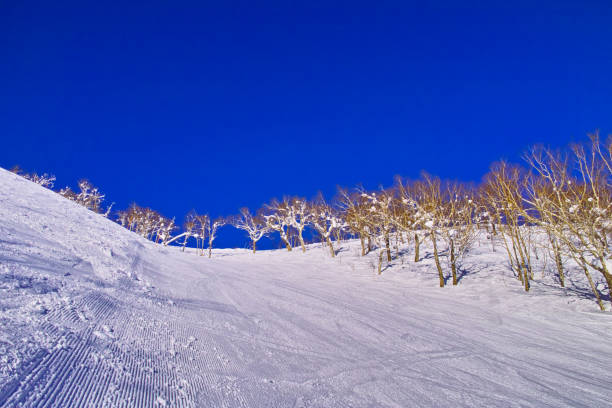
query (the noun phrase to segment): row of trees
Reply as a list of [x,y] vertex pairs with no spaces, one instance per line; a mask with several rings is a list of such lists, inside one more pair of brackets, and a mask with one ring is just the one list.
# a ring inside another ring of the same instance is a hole
[[17,165],[10,169],[10,171],[23,177],[37,184],[49,189],[53,189],[56,178],[54,175],[50,175],[46,173],[40,175],[34,172],[30,173],[26,173],[20,166]]
[[253,252],[256,252],[257,242],[266,235],[273,233],[277,233],[287,250],[291,252],[294,246],[292,238],[295,238],[302,251],[306,253],[306,246],[303,232],[310,227],[318,234],[324,244],[328,246],[332,257],[336,254],[333,245],[332,239],[340,240],[341,234],[346,226],[341,214],[337,209],[325,202],[323,196],[319,195],[312,203],[297,197],[285,198],[281,201],[275,199],[269,204],[252,214],[248,208],[241,208],[239,216],[229,217],[229,223],[235,227],[246,232],[251,241]]
[[[377,250],[378,273],[382,273],[384,262],[391,262],[401,249],[413,249],[415,262],[421,261],[420,249],[423,242],[430,242],[441,288],[445,285],[446,275],[450,275],[453,286],[458,283],[458,272],[466,255],[482,231],[493,241],[501,241],[508,259],[508,264],[525,290],[529,291],[534,275],[533,257],[544,251],[553,259],[559,284],[565,286],[565,271],[571,261],[583,271],[600,308],[605,309],[592,272],[602,279],[609,292],[612,287],[612,252],[610,246],[612,235],[612,140],[603,143],[598,134],[593,134],[586,145],[574,145],[566,151],[555,151],[537,146],[524,155],[526,167],[503,162],[495,163],[480,185],[443,181],[426,173],[418,181],[408,181],[397,178],[393,187],[376,191],[341,189],[330,205],[321,195],[311,201],[293,197],[275,200],[253,213],[244,207],[238,216],[227,220],[230,224],[247,232],[255,253],[258,240],[267,234],[276,233],[288,251],[293,250],[292,237],[305,252],[304,232],[308,227],[317,234],[321,242],[329,248],[331,256],[335,256],[334,243],[348,237],[356,237],[360,240],[362,256]],[[446,260],[449,272],[445,272],[442,259]]]
[[[83,179],[78,182],[79,192],[73,191],[70,187],[66,187],[57,191],[58,194],[83,206],[90,210],[108,217],[111,211],[113,204],[103,210],[102,203],[106,196],[100,192],[98,188],[94,186],[87,180]],[[20,166],[14,166],[10,171],[23,177],[41,186],[52,190],[56,179],[55,175],[50,175],[46,173],[40,175],[34,172],[30,173],[25,172]]]
[[[537,147],[525,154],[525,167],[502,162],[494,164],[480,185],[443,181],[426,173],[417,181],[397,179],[392,187],[375,191],[339,189],[337,196],[329,203],[319,194],[313,201],[291,196],[272,201],[254,212],[243,207],[236,216],[211,220],[209,216],[191,212],[187,215],[180,234],[174,219],[168,219],[153,210],[133,205],[127,210],[118,212],[117,219],[120,224],[148,239],[165,245],[176,244],[184,248],[194,239],[198,254],[204,255],[207,247],[209,258],[219,227],[230,225],[244,231],[249,238],[255,254],[259,240],[274,233],[289,252],[297,247],[306,252],[305,231],[311,230],[334,258],[337,244],[347,238],[359,238],[362,257],[375,251],[378,262],[378,273],[402,251],[413,250],[415,263],[421,261],[420,249],[424,242],[430,244],[441,288],[445,285],[447,274],[457,286],[463,261],[479,234],[502,243],[511,269],[527,292],[534,277],[534,258],[540,250],[547,252],[554,261],[559,284],[565,286],[565,272],[571,260],[583,271],[601,309],[605,309],[592,274],[597,273],[611,290],[612,280],[610,241],[612,237],[612,145],[609,140],[604,144],[595,133],[586,145],[576,145],[564,152]],[[101,204],[104,196],[87,181],[79,182],[80,193],[76,193],[67,188],[59,191],[63,196],[79,203],[94,211],[108,215],[109,209],[102,211]],[[38,176],[24,175],[45,186]],[[54,181],[53,176],[44,175],[42,180]]]

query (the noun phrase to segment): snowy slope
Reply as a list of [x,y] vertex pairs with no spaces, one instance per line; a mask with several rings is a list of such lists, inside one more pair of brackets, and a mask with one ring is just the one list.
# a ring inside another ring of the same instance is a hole
[[345,244],[337,259],[330,259],[325,251],[314,244],[305,255],[299,252],[264,251],[255,255],[241,250],[217,250],[212,260],[172,248],[157,247],[104,218],[0,168],[0,407],[116,407],[401,407],[480,406],[605,407],[612,402],[612,314],[600,312],[579,283],[563,291],[551,284],[551,277],[541,276],[527,295],[505,267],[501,247],[494,253],[488,244],[476,248],[468,259],[467,271],[458,287],[437,288],[436,273],[429,258],[415,265],[408,253],[377,277],[373,258],[359,258],[354,244]]

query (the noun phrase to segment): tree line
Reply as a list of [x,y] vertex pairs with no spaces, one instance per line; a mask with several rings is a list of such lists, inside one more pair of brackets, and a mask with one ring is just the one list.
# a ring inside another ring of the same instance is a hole
[[[218,229],[228,224],[246,233],[254,254],[261,238],[275,234],[288,252],[296,248],[306,253],[305,231],[311,231],[328,250],[331,257],[336,257],[338,244],[346,239],[359,239],[361,256],[376,253],[378,274],[399,254],[400,248],[410,247],[414,254],[414,262],[421,262],[420,248],[426,242],[431,245],[440,287],[444,287],[449,271],[453,286],[458,284],[458,272],[466,255],[481,233],[492,242],[501,242],[510,268],[527,292],[534,277],[533,257],[543,250],[554,260],[559,285],[565,287],[565,273],[569,262],[574,262],[583,271],[601,310],[605,310],[593,273],[604,281],[609,293],[612,286],[612,254],[609,246],[612,236],[612,137],[603,142],[597,133],[589,135],[588,143],[571,145],[566,150],[554,150],[540,146],[529,149],[523,156],[524,166],[503,161],[494,163],[479,185],[443,180],[424,172],[419,180],[407,180],[397,177],[392,187],[371,191],[361,188],[347,189],[339,188],[336,196],[329,202],[320,194],[310,201],[296,196],[273,200],[254,211],[243,207],[236,215],[212,219],[207,215],[191,211],[185,218],[182,228],[170,219],[151,209],[132,204],[128,209],[114,213],[115,220],[124,227],[162,245],[180,245],[183,251],[193,241],[198,254],[210,257]],[[87,180],[79,181],[79,193],[66,188],[57,191],[63,196],[107,217],[112,206],[103,209],[104,195]],[[47,188],[53,188],[55,176],[27,174],[17,168],[12,170]]]

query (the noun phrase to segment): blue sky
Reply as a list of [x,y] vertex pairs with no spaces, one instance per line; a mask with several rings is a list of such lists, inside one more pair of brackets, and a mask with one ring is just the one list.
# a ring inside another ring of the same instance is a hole
[[[487,1],[389,2],[287,2],[169,2],[40,2],[7,0],[0,3],[0,165],[57,174],[59,188],[86,176],[122,208],[133,201],[179,219],[192,208],[215,215],[235,213],[241,206],[258,207],[272,198],[288,194],[312,197],[320,190],[330,197],[338,185],[350,187],[362,182],[368,189],[391,184],[396,174],[415,179],[423,169],[445,178],[479,181],[491,162],[503,158],[518,160],[521,152],[532,143],[540,142],[561,147],[598,128],[606,134],[612,131],[612,4],[606,1],[504,2]],[[228,238],[220,237],[222,245],[243,245]]]

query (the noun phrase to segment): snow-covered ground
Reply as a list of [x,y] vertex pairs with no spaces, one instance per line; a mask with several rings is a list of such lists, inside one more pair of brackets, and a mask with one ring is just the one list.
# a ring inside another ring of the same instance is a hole
[[399,407],[484,406],[609,407],[612,403],[612,314],[599,312],[578,271],[570,271],[566,291],[555,285],[552,273],[538,274],[528,295],[508,270],[501,245],[494,253],[490,244],[477,245],[467,258],[465,274],[457,287],[437,288],[437,275],[427,247],[422,249],[425,260],[415,265],[409,252],[401,256],[377,276],[374,257],[358,257],[358,243],[345,243],[334,260],[318,245],[309,246],[308,252],[263,251],[254,255],[245,250],[215,250],[212,259],[152,244],[108,220],[18,176],[0,169],[0,407]]

